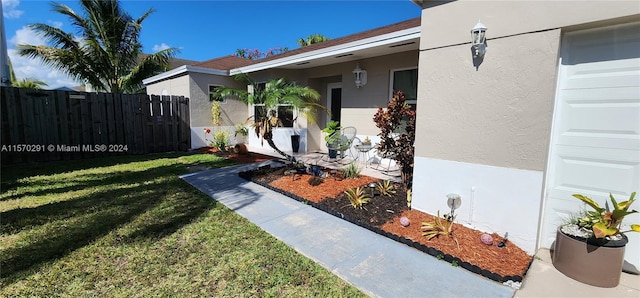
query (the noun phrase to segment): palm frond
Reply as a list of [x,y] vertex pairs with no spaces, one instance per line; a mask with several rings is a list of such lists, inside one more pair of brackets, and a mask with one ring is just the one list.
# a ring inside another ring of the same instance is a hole
[[75,30],[76,35],[45,24],[34,24],[29,27],[45,38],[49,47],[44,46],[24,45],[19,46],[20,55],[41,59],[45,65],[50,66],[86,83],[90,84],[95,90],[113,92],[130,92],[139,90],[143,78],[165,70],[168,61],[178,49],[169,49],[146,58],[140,63],[138,57],[142,54],[142,46],[139,41],[143,21],[152,13],[154,9],[150,9],[137,19],[133,19],[121,6],[119,1],[83,0],[79,2],[84,14],[77,13],[65,4],[52,4],[52,11],[59,13],[69,18],[72,26]]

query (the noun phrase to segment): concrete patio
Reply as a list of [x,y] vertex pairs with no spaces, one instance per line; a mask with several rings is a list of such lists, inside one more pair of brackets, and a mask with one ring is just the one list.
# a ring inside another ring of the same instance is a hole
[[[371,150],[368,156],[361,153],[354,149],[351,154],[345,154],[344,158],[339,157],[334,159],[329,158],[327,153],[319,151],[294,153],[286,150],[284,152],[295,157],[297,161],[303,162],[306,164],[316,165],[333,169],[341,169],[353,162],[357,163],[361,170],[361,174],[364,175],[381,179],[391,180],[396,182],[400,181],[400,170],[394,162],[387,159],[381,159]],[[261,154],[282,158],[282,156],[268,146],[262,147],[248,147],[249,151]]]

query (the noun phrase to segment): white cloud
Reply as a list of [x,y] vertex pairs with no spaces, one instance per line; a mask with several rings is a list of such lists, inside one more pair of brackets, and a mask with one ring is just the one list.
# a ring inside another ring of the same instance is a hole
[[20,4],[20,0],[2,0],[2,9],[4,17],[10,19],[15,19],[20,17],[24,12],[24,11],[16,9],[18,8],[16,7]]
[[152,50],[155,54],[156,52],[170,48],[171,48],[170,46],[164,43],[162,43],[159,45],[155,44],[152,49]]
[[46,44],[44,39],[37,33],[25,26],[24,25],[21,29],[17,30],[14,36],[9,40],[9,44],[15,46],[19,44],[42,45]]
[[32,78],[46,82],[49,85],[44,89],[53,89],[64,86],[71,87],[79,85],[79,83],[65,74],[59,71],[45,65],[38,59],[34,59],[19,55],[17,52],[16,45],[18,44],[45,45],[45,40],[36,33],[26,27],[24,27],[16,31],[16,33],[9,41],[13,48],[8,49],[8,54],[11,61],[17,79]]

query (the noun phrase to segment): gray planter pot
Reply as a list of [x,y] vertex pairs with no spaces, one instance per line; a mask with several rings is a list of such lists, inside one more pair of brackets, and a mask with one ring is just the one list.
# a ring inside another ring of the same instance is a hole
[[623,235],[624,239],[619,241],[610,241],[606,243],[596,243],[583,238],[573,237],[565,234],[558,228],[556,235],[555,245],[552,257],[552,262],[555,268],[565,275],[580,282],[599,287],[604,287],[608,288],[617,286],[619,283],[624,260],[625,246],[628,241],[627,237]]

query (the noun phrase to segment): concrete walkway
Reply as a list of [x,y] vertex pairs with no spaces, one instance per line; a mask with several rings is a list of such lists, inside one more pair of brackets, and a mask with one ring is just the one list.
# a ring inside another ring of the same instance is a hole
[[380,297],[512,297],[516,290],[435,258],[415,249],[382,236],[250,182],[238,177],[237,173],[263,165],[276,162],[269,161],[264,163],[243,165],[204,171],[185,175],[181,178],[274,236],[355,286],[368,295]]

